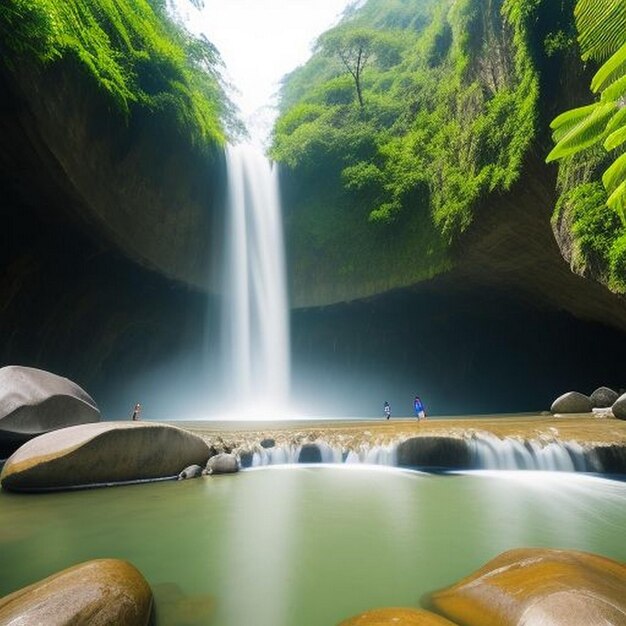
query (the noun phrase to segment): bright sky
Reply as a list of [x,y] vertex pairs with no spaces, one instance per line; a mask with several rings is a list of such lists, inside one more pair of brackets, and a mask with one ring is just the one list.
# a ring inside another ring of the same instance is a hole
[[350,0],[205,0],[205,8],[200,13],[186,0],[175,0],[190,29],[195,32],[202,32],[217,46],[227,66],[228,78],[241,93],[238,102],[244,118],[248,118],[261,108],[272,103],[272,97],[277,91],[282,76],[305,62],[310,55],[311,47],[317,36],[335,23]]

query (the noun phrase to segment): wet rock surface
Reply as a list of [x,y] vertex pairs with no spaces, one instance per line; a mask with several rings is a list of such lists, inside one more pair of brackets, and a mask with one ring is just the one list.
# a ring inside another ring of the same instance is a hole
[[26,443],[7,460],[0,476],[0,482],[3,488],[18,491],[40,491],[116,483],[178,476],[180,468],[195,464],[204,465],[209,455],[208,445],[199,437],[176,427],[163,424],[142,422],[105,422],[107,423],[79,425],[47,433]]
[[469,626],[530,626],[548,623],[552,626],[571,626],[575,624],[626,624],[626,565],[598,555],[570,550],[529,548],[507,551],[489,562],[482,568],[453,586],[433,594],[430,599],[434,609],[454,621]]
[[24,626],[65,626],[87,624],[102,626],[144,626],[149,623],[152,604],[152,593],[148,584],[140,572],[128,562],[114,559],[99,559],[80,564],[53,575],[0,599],[0,623]]
[[574,391],[570,391],[560,396],[551,404],[551,413],[584,413],[591,412],[593,407],[592,402],[589,397],[581,393]]
[[93,399],[79,386],[68,379],[40,369],[18,366],[7,366],[0,368],[0,456],[12,452],[22,444],[36,436],[50,431],[69,426],[99,421],[101,417],[100,412]]
[[217,474],[234,473],[239,471],[239,462],[236,455],[228,453],[222,453],[211,457],[207,462],[205,472],[209,475]]
[[626,420],[626,394],[623,394],[616,400],[612,406],[611,410],[614,416],[618,419],[622,420]]
[[414,437],[399,444],[397,454],[397,462],[399,467],[428,467],[451,468],[471,468],[472,457],[465,439],[446,437]]
[[341,622],[338,626],[454,626],[454,623],[442,617],[428,611],[410,608],[391,608],[373,609],[365,612]]
[[178,480],[183,480],[191,478],[195,478],[201,476],[203,471],[200,465],[195,464],[190,466],[189,466],[182,470],[178,476]]

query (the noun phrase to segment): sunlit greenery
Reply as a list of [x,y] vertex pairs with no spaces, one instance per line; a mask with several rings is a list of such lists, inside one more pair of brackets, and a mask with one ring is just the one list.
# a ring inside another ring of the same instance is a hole
[[229,124],[236,126],[232,106],[225,94],[219,78],[220,58],[215,48],[205,39],[194,37],[166,14],[165,0],[4,0],[0,6],[0,50],[4,62],[16,70],[24,60],[46,65],[73,58],[101,90],[105,92],[123,115],[129,116],[135,106],[164,114],[177,120],[181,129],[197,144],[223,143]]
[[[519,176],[526,151],[535,134],[539,83],[529,50],[528,34],[537,2],[512,1],[488,3],[477,0],[442,1],[400,0],[384,3],[371,1],[347,14],[341,24],[320,39],[317,53],[308,63],[288,76],[282,88],[282,112],[275,129],[272,156],[296,171],[314,170],[320,162],[331,160],[340,164],[342,188],[353,195],[354,202],[367,209],[365,219],[378,224],[392,224],[408,211],[427,211],[439,232],[450,242],[472,223],[476,203],[485,193],[509,189]],[[367,62],[357,77],[355,61],[359,50],[367,52]]]

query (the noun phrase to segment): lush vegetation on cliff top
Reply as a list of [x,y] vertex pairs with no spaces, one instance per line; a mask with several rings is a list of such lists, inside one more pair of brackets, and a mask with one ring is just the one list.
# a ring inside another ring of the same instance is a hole
[[367,206],[369,221],[391,223],[405,211],[428,210],[438,230],[449,240],[465,230],[472,221],[474,206],[483,193],[508,189],[519,176],[525,152],[535,133],[538,92],[538,81],[529,50],[528,28],[538,2],[465,0],[458,2],[426,0],[395,0],[383,3],[371,1],[349,12],[338,26],[320,38],[314,58],[286,78],[282,90],[282,113],[275,129],[272,156],[293,169],[315,168],[317,163],[330,159],[340,162],[342,186],[353,194],[356,202]]
[[228,126],[236,123],[233,108],[223,89],[220,77],[221,60],[217,51],[208,40],[192,36],[183,26],[169,17],[165,0],[5,0],[0,6],[0,52],[4,63],[17,70],[24,59],[46,64],[70,57],[77,61],[100,89],[107,93],[120,112],[128,117],[136,107],[163,114],[177,120],[180,129],[198,145],[224,142]]

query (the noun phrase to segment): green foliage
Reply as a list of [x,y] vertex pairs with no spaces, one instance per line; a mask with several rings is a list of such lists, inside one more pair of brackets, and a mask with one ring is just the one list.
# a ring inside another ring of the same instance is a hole
[[133,107],[140,107],[174,116],[181,128],[199,145],[225,141],[224,124],[235,123],[233,108],[225,94],[219,76],[220,60],[216,49],[205,39],[194,37],[167,15],[165,3],[160,0],[5,0],[0,6],[0,48],[4,62],[15,67],[25,58],[46,64],[65,58],[74,58],[124,115],[130,115]]
[[[558,116],[551,124],[555,146],[547,158],[548,162],[578,153],[600,142],[607,152],[622,150],[626,142],[626,53],[626,2],[622,0],[578,0],[575,13],[583,59],[601,60],[609,57],[596,73],[591,82],[591,90],[599,95],[599,100],[595,103],[566,112]],[[605,173],[603,179],[608,196],[607,205],[626,220],[626,161],[618,153],[613,164]]]
[[[372,0],[349,12],[343,22],[320,38],[318,51],[308,63],[287,77],[281,91],[281,115],[275,127],[271,156],[304,176],[313,175],[320,162],[333,162],[341,173],[335,193],[349,193],[372,225],[392,225],[414,210],[425,212],[448,242],[464,231],[472,223],[475,205],[486,192],[508,190],[519,176],[526,151],[535,134],[539,82],[530,52],[536,5],[548,0],[489,2],[478,0],[398,0],[382,3]],[[359,98],[354,61],[367,45],[370,52],[366,69],[359,73],[363,97]]]

